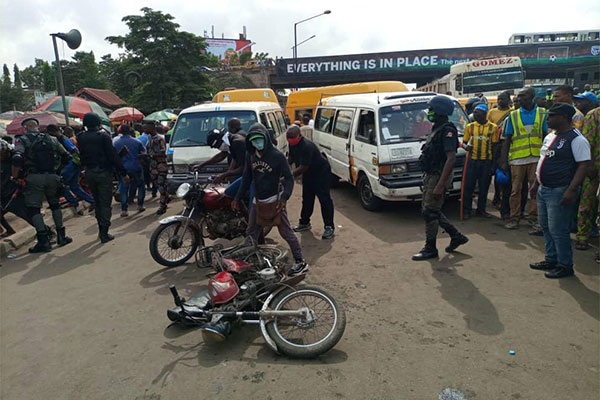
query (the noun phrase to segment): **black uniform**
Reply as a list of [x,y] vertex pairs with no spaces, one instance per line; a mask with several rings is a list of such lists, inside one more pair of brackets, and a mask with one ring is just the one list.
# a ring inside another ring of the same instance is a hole
[[86,182],[92,193],[95,203],[95,214],[100,230],[101,236],[103,231],[108,232],[112,212],[111,208],[113,188],[113,175],[116,170],[121,176],[126,176],[126,172],[118,155],[113,145],[109,134],[103,130],[92,129],[80,133],[77,138],[80,154],[81,163],[85,170],[85,176]]
[[299,143],[294,146],[290,146],[290,159],[297,167],[302,166],[308,166],[308,170],[302,174],[302,207],[300,221],[300,225],[309,225],[314,208],[315,196],[318,197],[321,207],[322,218],[326,227],[334,228],[334,205],[330,195],[331,175],[331,168],[328,162],[322,155],[315,144],[305,137],[301,137]]
[[[420,159],[421,167],[424,173],[423,186],[422,212],[426,225],[426,248],[432,250],[436,249],[436,241],[439,225],[450,235],[452,239],[463,237],[460,233],[449,221],[446,216],[442,213],[441,209],[444,202],[444,194],[440,199],[436,199],[433,192],[440,179],[442,171],[446,162],[446,152],[452,151],[456,151],[458,147],[458,136],[456,127],[447,118],[443,118],[434,124],[425,144],[423,145],[422,152]],[[452,172],[445,183],[446,188],[450,187],[452,183]]]

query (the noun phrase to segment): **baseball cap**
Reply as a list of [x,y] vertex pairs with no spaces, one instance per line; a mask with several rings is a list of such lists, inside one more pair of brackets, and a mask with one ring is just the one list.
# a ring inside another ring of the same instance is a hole
[[586,99],[590,101],[595,105],[598,106],[599,102],[597,97],[594,93],[590,92],[584,92],[586,93],[579,94],[574,96],[575,99]]
[[564,103],[555,103],[550,107],[549,111],[549,115],[564,115],[571,119],[575,114],[576,112],[575,108],[572,105]]
[[481,104],[483,103],[479,104],[473,109],[475,110],[479,110],[477,109],[487,112],[489,110],[488,106],[485,104]]

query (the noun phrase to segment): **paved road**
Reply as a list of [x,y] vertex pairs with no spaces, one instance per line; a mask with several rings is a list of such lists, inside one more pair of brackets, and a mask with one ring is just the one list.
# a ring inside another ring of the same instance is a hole
[[[224,345],[206,346],[199,331],[169,327],[165,310],[173,304],[167,286],[175,283],[187,297],[207,278],[192,264],[169,270],[159,268],[148,255],[147,244],[156,222],[154,202],[146,213],[123,219],[115,217],[113,231],[118,239],[106,245],[99,244],[93,217],[79,217],[66,223],[75,243],[44,255],[28,255],[23,249],[15,260],[5,260],[0,268],[1,344],[0,363],[1,399],[155,399],[436,399],[445,388],[460,390],[465,399],[597,399],[599,394],[599,269],[590,251],[576,253],[577,277],[552,282],[526,266],[529,261],[542,259],[542,240],[522,232],[506,232],[498,221],[471,220],[458,225],[472,240],[462,251],[433,262],[414,263],[409,256],[421,247],[424,237],[417,204],[392,204],[379,213],[363,211],[349,185],[335,190],[337,235],[334,241],[320,241],[321,219],[316,216],[314,232],[300,235],[311,269],[309,282],[327,287],[346,307],[348,322],[344,337],[334,350],[317,360],[299,361],[277,356],[267,348],[255,327],[236,332]],[[290,215],[299,216],[299,189],[290,203]],[[178,203],[169,210],[175,214]],[[449,239],[444,235],[441,246]]]

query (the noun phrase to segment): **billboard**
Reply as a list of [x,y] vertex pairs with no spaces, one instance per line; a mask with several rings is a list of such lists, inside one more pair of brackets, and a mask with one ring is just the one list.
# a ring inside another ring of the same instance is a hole
[[248,40],[225,39],[205,38],[207,45],[206,52],[218,56],[222,60],[227,59],[228,54],[233,53],[240,50],[246,46],[247,47],[242,51],[251,51],[251,46],[248,45],[252,42]]
[[420,70],[428,70],[434,73],[447,73],[452,65],[477,59],[517,56],[521,58],[523,67],[555,64],[566,64],[573,66],[597,65],[600,59],[598,47],[599,41],[584,42],[562,43],[556,47],[548,43],[536,44],[479,47],[407,51],[383,53],[358,54],[339,56],[316,57],[293,59],[279,59],[277,65],[277,76],[282,77],[309,77],[316,76],[360,74],[371,72],[406,72]]

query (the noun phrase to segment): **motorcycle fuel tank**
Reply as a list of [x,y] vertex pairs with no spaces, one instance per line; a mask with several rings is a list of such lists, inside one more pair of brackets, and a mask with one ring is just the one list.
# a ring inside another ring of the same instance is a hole
[[223,258],[222,260],[228,272],[235,272],[239,273],[244,271],[250,268],[252,265],[244,261],[228,258]]
[[206,210],[214,210],[226,207],[229,207],[233,199],[230,198],[224,195],[225,188],[216,188],[218,189],[205,190],[202,200],[204,206]]
[[208,284],[209,286],[209,294],[212,302],[216,305],[225,303],[233,299],[238,294],[240,290],[231,273],[224,271],[218,273],[215,277],[210,279]]

